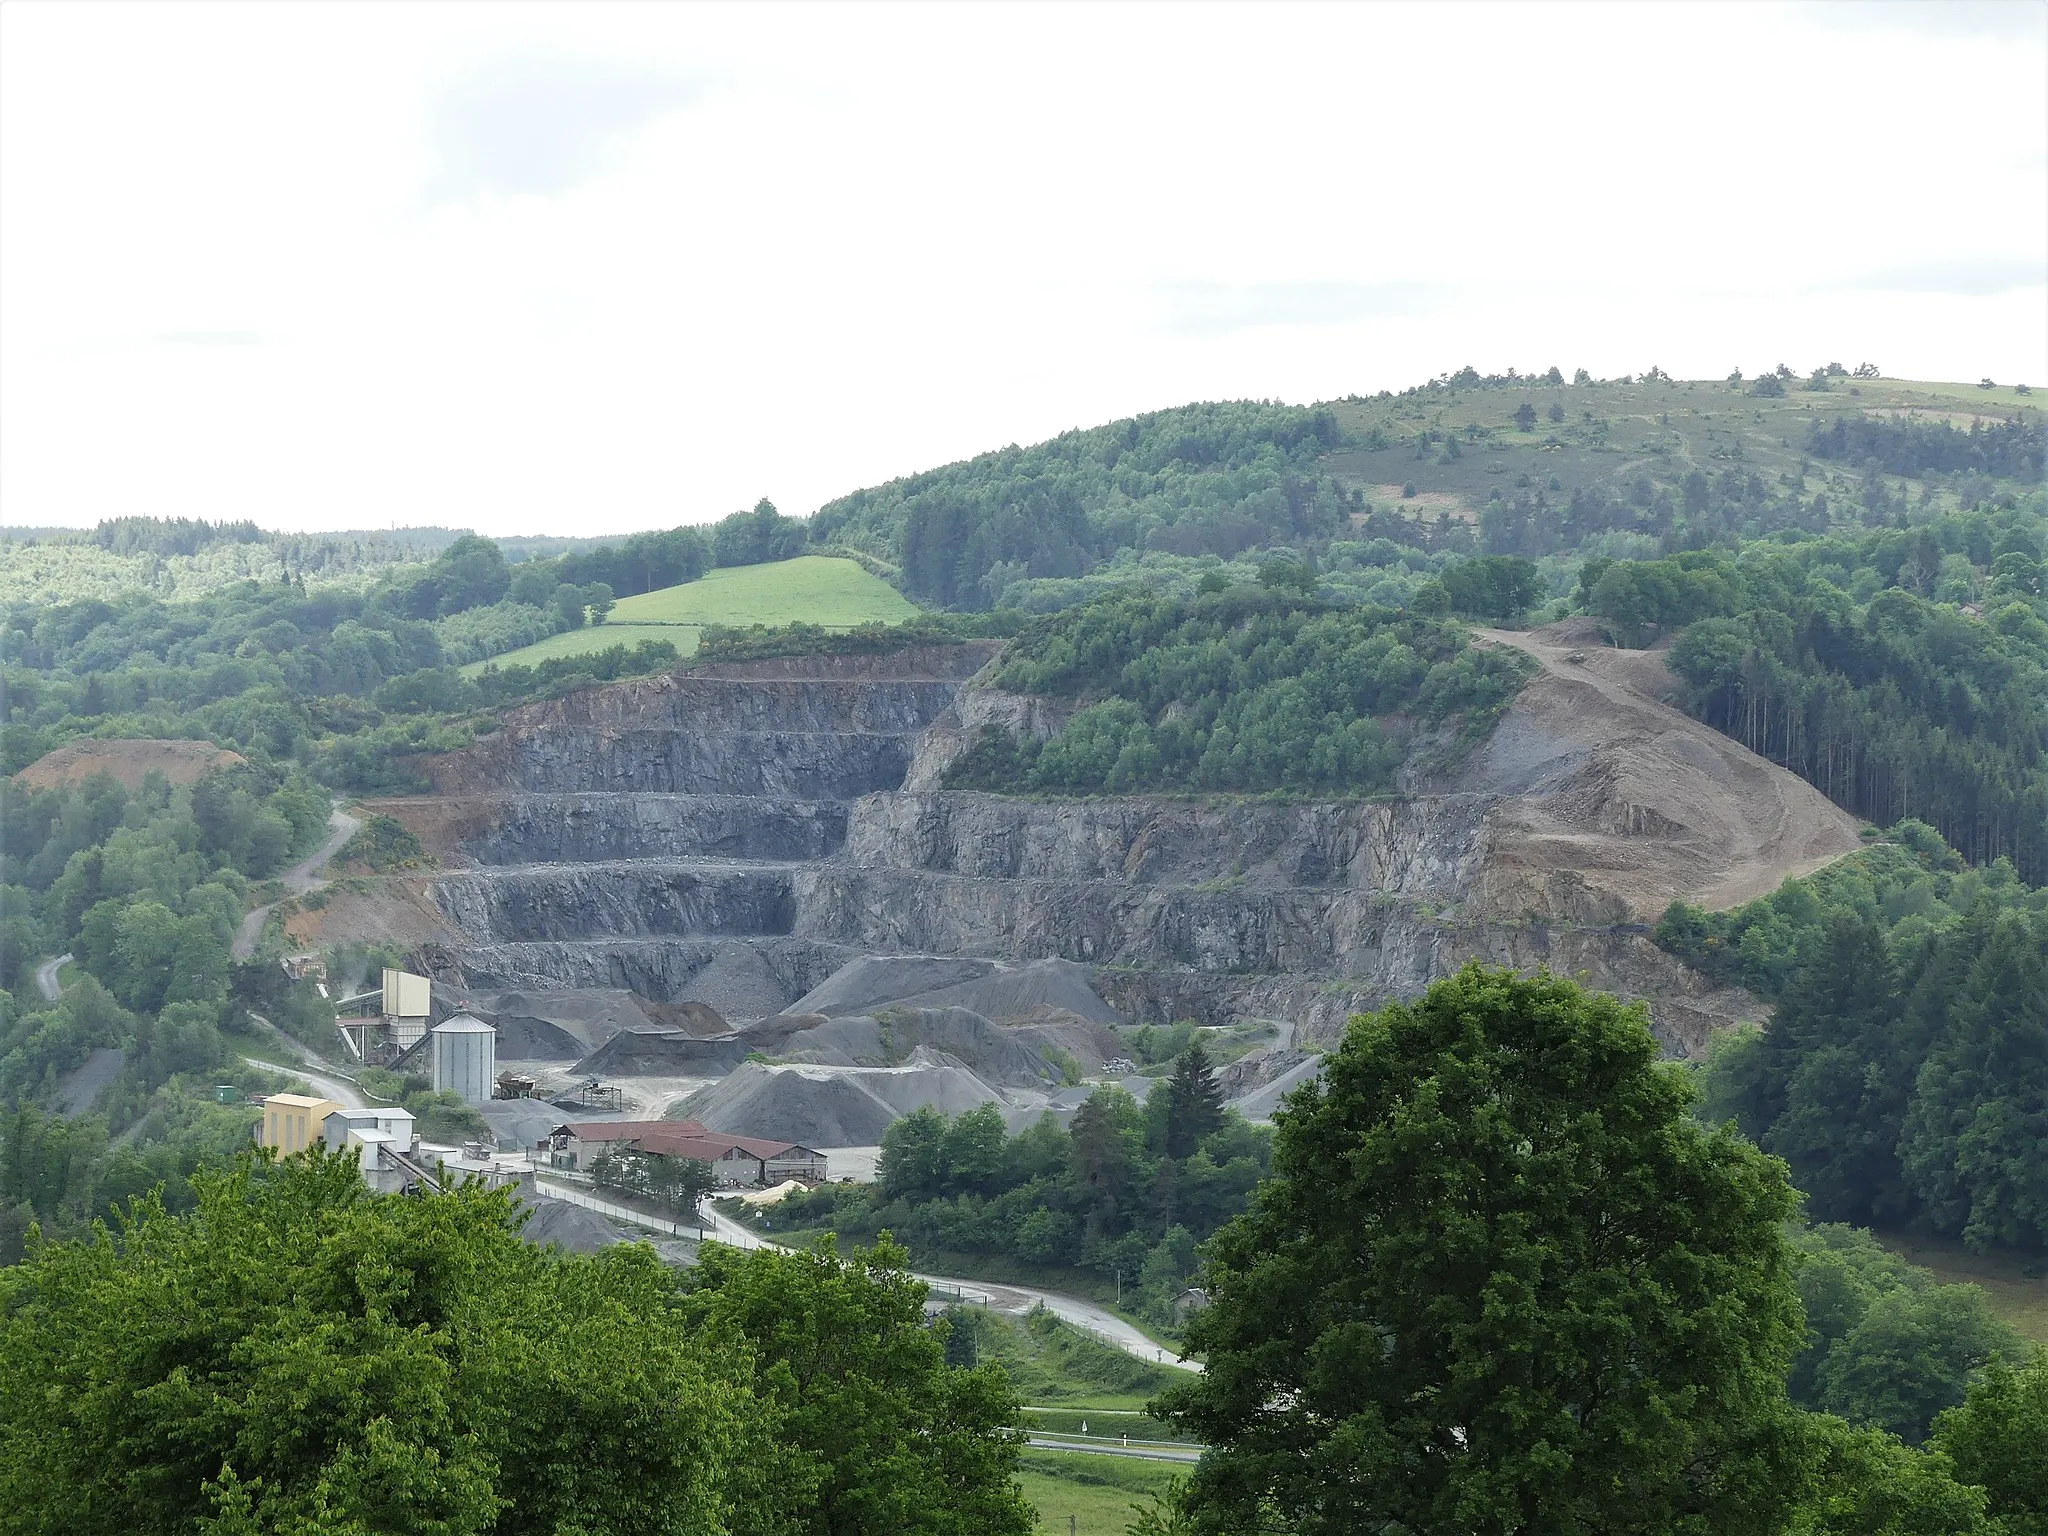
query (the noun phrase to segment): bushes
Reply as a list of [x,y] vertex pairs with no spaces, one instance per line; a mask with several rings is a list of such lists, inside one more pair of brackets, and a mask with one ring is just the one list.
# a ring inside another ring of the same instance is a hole
[[421,866],[429,862],[421,845],[409,829],[390,815],[379,813],[369,816],[340,853],[342,862],[361,863],[377,874]]

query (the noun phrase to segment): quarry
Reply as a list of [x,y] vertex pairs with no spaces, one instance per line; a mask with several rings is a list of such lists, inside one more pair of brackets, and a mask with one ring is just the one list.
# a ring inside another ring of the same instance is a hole
[[1858,847],[1857,824],[1807,785],[1663,702],[1672,682],[1656,652],[1619,651],[1568,625],[1528,634],[1481,632],[1474,643],[1520,646],[1540,669],[1488,738],[1452,760],[1417,750],[1396,795],[1348,800],[1163,796],[1027,799],[944,789],[945,768],[985,724],[1050,735],[1073,706],[978,685],[995,641],[723,664],[603,685],[510,711],[471,748],[422,761],[432,792],[365,804],[406,824],[438,866],[363,884],[292,920],[299,943],[362,937],[401,945],[433,983],[437,1019],[464,1008],[498,1029],[497,1061],[530,1076],[543,1103],[492,1106],[500,1140],[527,1142],[594,1082],[618,1094],[587,1113],[695,1120],[716,1133],[870,1149],[894,1120],[927,1104],[950,1114],[994,1103],[1012,1125],[1074,1108],[1077,1087],[1134,1077],[1128,1029],[1190,1020],[1217,1037],[1228,1089],[1247,1113],[1267,1117],[1357,1012],[1414,994],[1470,959],[1566,973],[1645,1004],[1668,1054],[1698,1057],[1712,1029],[1764,1013],[1748,993],[1713,985],[1655,947],[1648,932],[1670,900],[1729,906]]

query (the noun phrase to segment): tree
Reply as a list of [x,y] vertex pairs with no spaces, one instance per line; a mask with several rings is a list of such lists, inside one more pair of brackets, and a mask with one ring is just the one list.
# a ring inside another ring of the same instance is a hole
[[1188,1347],[1208,1355],[1203,1377],[1168,1392],[1157,1408],[1215,1446],[1194,1477],[1198,1502],[1213,1530],[1283,1526],[1301,1536],[1367,1531],[1777,1530],[1800,1477],[1798,1439],[1782,1383],[1801,1328],[1783,1227],[1796,1201],[1780,1167],[1730,1131],[1708,1131],[1689,1118],[1690,1083],[1661,1064],[1643,1011],[1544,974],[1529,980],[1472,965],[1411,1003],[1355,1018],[1324,1074],[1278,1118],[1274,1177],[1254,1207],[1211,1240],[1208,1306],[1189,1325]]
[[2029,1364],[2018,1370],[2002,1361],[1992,1360],[1970,1387],[1963,1404],[1944,1413],[1936,1422],[1934,1445],[1953,1461],[1959,1481],[1984,1487],[1989,1497],[1989,1512],[2003,1521],[2008,1536],[2048,1536],[2048,1352],[2037,1352]]
[[1859,1321],[1822,1358],[1815,1376],[1819,1406],[1854,1423],[1881,1428],[1915,1445],[1926,1438],[1938,1413],[1963,1402],[1971,1377],[1988,1363],[2018,1352],[2019,1340],[2010,1328],[1988,1314],[1982,1289],[1972,1284],[1893,1289],[1873,1299]]
[[1224,1124],[1223,1093],[1204,1048],[1197,1041],[1179,1058],[1173,1078],[1168,1082],[1164,1148],[1167,1157],[1178,1160],[1191,1157],[1204,1139]]
[[802,1254],[708,1246],[685,1279],[684,1314],[697,1329],[743,1336],[754,1352],[756,1392],[774,1409],[773,1432],[805,1453],[772,1466],[734,1509],[734,1530],[744,1536],[1027,1536],[1035,1527],[1035,1515],[1012,1481],[1021,1435],[1012,1429],[1018,1404],[998,1366],[960,1369],[945,1362],[945,1346],[924,1321],[925,1286],[905,1272],[905,1252],[886,1241],[871,1250],[843,1258],[828,1244]]
[[1534,600],[1539,586],[1538,570],[1532,561],[1516,556],[1488,555],[1462,561],[1445,569],[1440,579],[1454,609],[1459,613],[1513,623]]
[[414,1199],[371,1195],[350,1157],[315,1150],[280,1163],[249,1153],[234,1171],[196,1176],[197,1209],[172,1217],[154,1195],[140,1203],[120,1236],[44,1245],[0,1279],[0,1483],[10,1530],[71,1536],[312,1532],[525,1536],[569,1530],[605,1536],[656,1530],[714,1535],[724,1509],[759,1457],[777,1458],[743,1353],[718,1334],[688,1333],[674,1312],[671,1274],[643,1244],[580,1258],[520,1241],[512,1195],[469,1187]]
[[946,1180],[945,1148],[946,1117],[928,1104],[889,1125],[884,1132],[877,1173],[878,1182],[886,1197],[918,1199],[941,1194]]
[[1787,1536],[2022,1536],[1987,1519],[1985,1490],[1963,1479],[1946,1456],[1916,1451],[1881,1431],[1854,1429],[1834,1419],[1811,1415],[1802,1427],[1811,1468],[1809,1485],[1787,1529]]
[[1537,413],[1532,403],[1525,401],[1518,405],[1513,413],[1513,419],[1517,427],[1524,432],[1532,432],[1537,419]]
[[1131,1180],[1140,1113],[1133,1097],[1120,1087],[1097,1088],[1079,1109],[1070,1128],[1073,1174],[1077,1191],[1093,1208],[1091,1220],[1098,1224],[1114,1221],[1122,1197]]

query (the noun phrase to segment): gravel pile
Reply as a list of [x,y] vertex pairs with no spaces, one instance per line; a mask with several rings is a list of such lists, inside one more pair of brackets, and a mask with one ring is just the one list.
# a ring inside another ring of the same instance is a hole
[[633,1239],[599,1213],[569,1202],[541,1196],[529,1196],[525,1203],[530,1214],[520,1233],[525,1240],[540,1246],[556,1245],[568,1252],[587,1254]]

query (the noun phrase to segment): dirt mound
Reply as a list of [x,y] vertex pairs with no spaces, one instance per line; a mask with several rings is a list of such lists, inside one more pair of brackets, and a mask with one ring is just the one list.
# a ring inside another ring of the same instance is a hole
[[462,1001],[468,1010],[499,1028],[498,1057],[508,1060],[580,1060],[624,1030],[675,1032],[701,1039],[729,1035],[731,1028],[718,1011],[700,1002],[660,1003],[619,988],[575,988],[474,993],[436,985],[436,1002],[452,1008]]
[[490,1128],[493,1140],[499,1148],[530,1148],[557,1126],[571,1118],[558,1107],[539,1099],[491,1100],[477,1107]]
[[742,943],[723,946],[711,962],[695,973],[678,993],[678,1001],[705,1004],[728,1019],[758,1019],[781,1012],[790,1002],[790,992],[756,950]]
[[812,1148],[876,1145],[900,1112],[865,1086],[861,1078],[827,1068],[774,1068],[747,1062],[722,1081],[699,1091],[669,1111],[669,1118],[694,1118],[713,1131],[801,1143]]
[[573,1072],[601,1077],[661,1076],[710,1076],[733,1071],[753,1047],[737,1035],[708,1041],[676,1030],[621,1030],[590,1054],[575,1063]]
[[84,1062],[60,1081],[58,1088],[59,1111],[63,1119],[74,1119],[90,1110],[103,1092],[119,1075],[125,1062],[125,1051],[120,1048],[99,1048],[91,1051]]
[[694,1118],[714,1131],[801,1143],[815,1149],[877,1145],[892,1122],[927,1105],[952,1116],[986,1103],[1001,1103],[1000,1095],[957,1060],[921,1050],[903,1067],[878,1069],[742,1064],[723,1080],[710,1085],[668,1110],[668,1118]]
[[1040,1009],[1054,1009],[1094,1024],[1120,1023],[1118,1014],[1092,989],[1085,966],[1066,960],[1042,959],[1015,965],[1003,965],[979,979],[919,994],[903,1000],[906,1005],[925,1008],[961,1006],[999,1022],[1022,1018]]
[[834,1016],[876,1012],[886,1006],[926,1009],[962,1008],[999,1023],[1022,1018],[1050,1008],[1098,1025],[1119,1022],[1118,1016],[1091,987],[1085,966],[1053,958],[1012,965],[971,957],[908,956],[865,956],[849,962],[789,1007],[791,1012],[811,1012]]
[[[745,1032],[765,1052],[788,1061],[844,1067],[898,1066],[920,1049],[940,1052],[958,1061],[990,1083],[1039,1089],[1064,1082],[1070,1061],[1085,1071],[1097,1071],[1105,1060],[1124,1053],[1117,1039],[1103,1026],[1051,1007],[1033,1008],[1019,1023],[998,1023],[968,1008],[896,1005],[865,1013],[828,1018],[819,1014],[779,1016]],[[799,1027],[770,1038],[774,1027],[801,1022]]]
[[1001,1096],[957,1059],[920,1048],[903,1067],[862,1072],[858,1075],[861,1084],[903,1116],[924,1108],[930,1107],[948,1116],[960,1115],[985,1103],[1001,1103]]
[[864,1013],[878,1006],[984,978],[998,968],[995,961],[974,958],[907,955],[874,955],[853,959],[788,1007],[791,1013],[815,1013],[829,1016]]
[[138,790],[148,772],[161,772],[173,784],[189,784],[210,771],[247,761],[239,754],[205,741],[131,739],[79,740],[50,751],[15,775],[16,787],[37,790],[81,783],[98,774],[107,773],[128,790]]
[[1524,651],[1543,667],[1459,776],[1455,788],[1507,796],[1486,816],[1491,845],[1471,914],[1515,918],[1532,915],[1578,923],[1653,922],[1673,898],[1719,910],[1742,903],[1859,848],[1858,823],[1808,784],[1663,701],[1679,686],[1659,653],[1601,647],[1577,628],[1535,632],[1477,631],[1483,639]]
[[589,1052],[588,1042],[551,1021],[527,1015],[495,1014],[478,1014],[498,1030],[497,1053],[505,1060],[549,1061],[560,1060],[573,1061]]
[[524,1201],[529,1214],[521,1230],[523,1239],[538,1246],[555,1245],[571,1253],[594,1253],[608,1247],[633,1240],[599,1213],[567,1201],[535,1196]]

